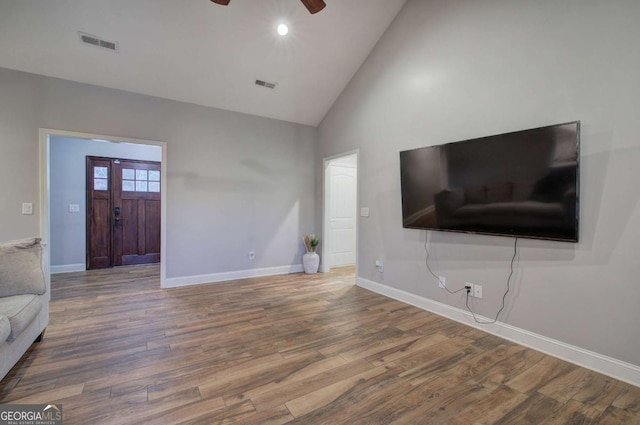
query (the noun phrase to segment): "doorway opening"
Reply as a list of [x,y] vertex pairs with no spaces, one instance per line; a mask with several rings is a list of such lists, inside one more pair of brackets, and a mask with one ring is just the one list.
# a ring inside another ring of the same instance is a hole
[[101,156],[153,161],[158,162],[160,174],[159,183],[161,196],[158,203],[160,225],[155,237],[159,239],[160,283],[164,288],[166,276],[166,144],[162,142],[47,129],[40,129],[40,214],[40,223],[43,240],[43,263],[48,284],[50,284],[50,273],[56,273],[87,270],[87,246],[86,219],[85,215],[87,198],[86,190],[88,186],[86,172],[86,156]]
[[323,219],[322,272],[328,272],[333,267],[356,265],[357,274],[357,251],[358,241],[357,237],[358,217],[357,213],[358,201],[358,150],[323,159]]

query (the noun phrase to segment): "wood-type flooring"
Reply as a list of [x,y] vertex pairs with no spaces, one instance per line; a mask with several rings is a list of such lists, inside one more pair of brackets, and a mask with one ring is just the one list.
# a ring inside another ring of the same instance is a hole
[[367,424],[640,424],[640,389],[627,384],[354,286],[354,268],[341,268],[326,274],[295,274],[163,290],[159,288],[159,266],[144,266],[54,275],[49,328],[42,343],[36,344],[0,384],[1,403],[62,403],[65,424]]

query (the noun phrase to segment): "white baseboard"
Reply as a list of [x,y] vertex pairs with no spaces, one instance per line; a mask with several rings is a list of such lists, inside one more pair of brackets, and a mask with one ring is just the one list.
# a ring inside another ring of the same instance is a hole
[[303,268],[301,263],[296,265],[282,266],[265,268],[234,271],[200,275],[196,275],[173,278],[167,278],[165,283],[164,288],[172,288],[193,285],[226,281],[258,277],[295,273],[302,272]]
[[[382,284],[359,277],[357,277],[356,282],[358,286],[388,297],[482,330],[508,340],[595,371],[633,385],[640,386],[640,366],[635,365],[572,345],[503,323],[499,322],[489,325],[482,325],[475,322],[471,314],[466,310],[461,309]],[[493,319],[476,315],[480,321],[489,321]]]
[[50,268],[50,274],[67,273],[72,272],[85,271],[87,266],[83,263],[79,264],[57,265],[51,265]]

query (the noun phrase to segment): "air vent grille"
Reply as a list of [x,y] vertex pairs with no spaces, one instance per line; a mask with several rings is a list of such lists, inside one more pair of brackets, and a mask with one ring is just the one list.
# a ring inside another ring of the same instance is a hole
[[117,50],[116,43],[112,42],[104,41],[105,40],[100,40],[100,47],[101,47],[115,51]]
[[79,32],[79,36],[82,43],[90,45],[96,47],[108,50],[115,52],[118,52],[118,43],[116,42],[105,40],[97,36],[81,32]]
[[97,46],[100,46],[100,40],[97,38],[82,34],[80,36],[82,41],[85,43],[90,44]]
[[259,80],[255,80],[255,84],[269,89],[273,89],[276,87],[277,83],[265,82],[267,81]]

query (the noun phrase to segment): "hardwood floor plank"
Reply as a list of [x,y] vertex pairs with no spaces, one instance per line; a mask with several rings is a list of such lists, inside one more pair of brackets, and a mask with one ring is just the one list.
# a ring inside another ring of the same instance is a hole
[[[278,407],[253,413],[226,418],[220,423],[225,424],[231,424],[229,425],[241,424],[280,425],[288,423],[295,418],[293,417],[285,406],[278,406]],[[202,425],[209,425],[213,422],[206,421],[208,422],[202,422]]]
[[626,411],[632,414],[640,416],[640,388],[626,385],[625,384],[619,396],[613,401],[612,406]]
[[577,368],[567,373],[554,378],[545,385],[537,390],[540,393],[546,395],[555,399],[562,403],[566,403],[576,395],[580,391],[584,388],[589,386],[597,373],[580,368]]
[[[500,386],[489,392],[485,396],[473,404],[462,410],[456,415],[448,420],[448,424],[453,425],[490,425],[495,423],[527,399],[527,396],[512,389],[506,386]],[[469,418],[473,418],[470,423]]]
[[370,369],[359,374],[324,387],[320,389],[287,402],[286,405],[293,416],[298,417],[305,415],[310,412],[325,406],[351,390],[357,385],[369,379],[386,372],[387,368],[381,366],[374,369]]
[[84,384],[78,384],[59,387],[38,392],[19,398],[8,397],[4,402],[19,404],[56,403],[68,398],[81,394],[84,386]]
[[426,333],[432,333],[430,330],[432,325],[446,321],[444,317],[428,312],[415,309],[417,310],[407,313],[404,317],[396,319],[395,327],[404,331],[419,330],[426,331]]
[[439,407],[444,395],[456,387],[452,383],[438,377],[424,382],[417,386],[411,385],[407,390],[390,392],[384,402],[376,406],[368,406],[368,409],[352,416],[349,420],[357,423],[372,424],[390,424],[401,420],[405,423],[425,423],[422,419],[425,413]]
[[[408,392],[412,387],[403,380],[394,379],[400,369],[387,366],[381,366],[328,386],[286,403],[287,408],[297,418],[290,423],[296,424],[317,423],[326,423],[332,421],[336,423],[349,423],[353,417],[368,411],[373,407],[378,405],[389,395],[400,391]],[[377,391],[381,388],[385,388],[385,391]]]
[[128,407],[117,406],[119,407],[113,410],[104,423],[136,424],[143,423],[158,423],[158,418],[174,409],[197,402],[202,400],[197,388],[190,389],[175,393],[165,398],[134,404]]
[[[623,389],[619,382],[606,376],[593,372],[593,378],[587,383],[581,387],[577,393],[573,396],[572,400],[579,402],[583,405],[593,407],[602,413],[612,402],[615,406],[615,400],[622,394]],[[635,398],[635,402],[640,405],[640,390]]]
[[28,397],[35,394],[55,389],[58,382],[58,380],[56,379],[40,381],[34,383],[17,386],[18,382],[20,381],[17,377],[12,380],[8,380],[9,385],[12,385],[5,389],[6,395],[2,393],[2,400],[9,400],[8,394],[11,393],[11,398],[18,399]]
[[409,414],[402,415],[397,419],[390,423],[396,425],[403,425],[420,423],[429,424],[447,424],[458,418],[461,411],[469,410],[473,410],[472,407],[490,395],[490,391],[480,385],[471,385],[469,386],[455,386],[442,392],[437,402],[430,405],[423,405],[414,410]]
[[278,354],[271,355],[269,360],[258,358],[242,364],[201,380],[199,387],[201,393],[204,398],[222,396],[226,398],[241,394],[253,388],[285,379],[289,375],[299,372],[311,364],[324,358],[318,353],[302,356],[285,359]]
[[539,362],[545,357],[542,353],[526,348],[513,355],[497,363],[488,369],[476,375],[473,379],[484,386],[493,387],[504,385],[512,380],[516,376]]
[[626,410],[622,409],[612,406],[610,406],[595,423],[598,425],[614,425],[627,424],[634,425],[639,423],[638,416]]
[[439,376],[457,384],[461,384],[475,377],[503,360],[507,359],[518,353],[525,348],[514,344],[508,344],[495,347],[486,351],[482,351],[476,354],[473,354],[463,361],[457,362],[449,366],[443,364],[439,371]]
[[169,425],[185,423],[190,423],[205,419],[213,413],[218,412],[227,407],[221,397],[216,398],[201,400],[179,406],[167,411],[154,414],[144,418],[145,421],[157,424],[165,424]]
[[33,365],[28,372],[23,378],[24,383],[28,383],[35,382],[42,379],[63,379],[71,381],[82,382],[101,376],[108,372],[114,363],[121,361],[125,361],[128,357],[138,353],[144,353],[146,349],[146,345],[137,345],[133,347],[88,357],[81,360],[76,358],[62,359],[55,359],[47,363]]
[[415,385],[430,379],[444,370],[448,369],[466,360],[479,352],[479,350],[471,345],[468,340],[459,338],[453,338],[424,349],[409,356],[398,359],[394,362],[406,370],[400,374],[400,377],[408,380]]
[[581,403],[571,400],[557,410],[552,416],[542,422],[541,425],[567,425],[565,424],[588,425],[595,424],[603,412],[590,406],[585,406]]
[[65,424],[305,424],[356,425],[391,424],[640,424],[640,389],[436,315],[384,297],[355,286],[354,267],[337,268],[326,274],[292,274],[170,289],[159,288],[159,266],[142,266],[53,275],[49,326],[43,342],[34,345],[0,384],[0,402],[62,402]]
[[534,393],[524,401],[518,405],[499,420],[494,423],[497,425],[511,425],[515,424],[522,425],[537,425],[553,417],[557,411],[561,408],[562,404],[555,400],[538,393]]
[[140,380],[147,382],[154,382],[154,377],[182,369],[187,365],[203,366],[209,364],[211,358],[198,350],[177,354],[168,349],[160,350],[148,350],[143,358],[132,358],[113,366],[110,373],[88,380],[87,387],[92,390],[113,386],[119,384],[121,385]]
[[105,421],[116,407],[113,400],[110,397],[110,388],[90,392],[85,389],[80,395],[66,399],[63,404],[63,421],[64,425],[77,424],[109,423]]
[[[290,389],[293,388],[293,384],[302,381],[315,381],[322,378],[319,375],[347,364],[346,360],[339,356],[323,358],[311,363],[299,370],[293,372],[284,378],[259,386],[254,387],[233,397],[228,397],[227,402],[236,403],[247,399],[251,399],[258,410],[263,410],[265,406],[261,403],[255,403],[258,398],[268,393],[271,394],[270,400],[273,400],[275,394],[280,393],[284,390],[290,393]],[[281,402],[294,398],[290,394]],[[272,403],[269,408],[281,403]],[[266,398],[266,396],[262,398],[263,403]],[[309,388],[309,385],[305,385],[304,388]]]
[[356,360],[301,380],[289,383],[286,385],[278,385],[274,388],[268,391],[253,396],[252,400],[257,409],[261,410],[282,404],[288,401],[300,399],[308,394],[318,391],[347,379],[351,379],[355,376],[361,375],[373,369],[370,363],[363,360]]
[[421,351],[448,340],[448,338],[440,334],[433,334],[420,337],[416,339],[411,338],[408,342],[397,345],[394,345],[381,351],[377,351],[373,354],[369,355],[365,359],[375,365],[381,365],[395,361],[415,354]]
[[548,385],[556,379],[576,370],[578,367],[562,360],[551,357],[544,357],[541,361],[532,366],[508,382],[507,385],[523,393],[530,394],[544,386]]
[[[248,424],[253,423],[258,424],[261,422],[253,422],[253,418],[256,418],[256,412],[254,407],[251,402],[248,400],[241,403],[228,406],[221,410],[210,412],[194,421],[188,422],[193,425],[220,425],[237,424],[241,423]],[[284,415],[284,413],[281,409],[280,414]],[[272,417],[274,412],[269,412]],[[249,418],[252,418],[250,422]],[[170,425],[168,422],[166,425]]]

